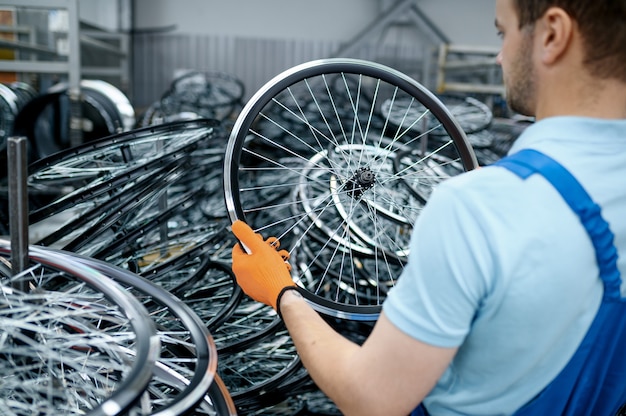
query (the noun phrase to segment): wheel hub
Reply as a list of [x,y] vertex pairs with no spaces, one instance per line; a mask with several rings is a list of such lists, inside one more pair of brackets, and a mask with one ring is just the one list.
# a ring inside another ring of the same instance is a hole
[[362,167],[357,169],[351,178],[347,181],[346,187],[350,196],[356,199],[360,198],[366,190],[370,189],[374,186],[376,181],[376,177],[374,173],[367,167]]

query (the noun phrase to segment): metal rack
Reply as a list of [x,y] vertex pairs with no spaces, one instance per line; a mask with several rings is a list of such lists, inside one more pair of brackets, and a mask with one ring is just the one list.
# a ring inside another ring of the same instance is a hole
[[[379,16],[351,41],[338,50],[333,56],[349,56],[353,54],[363,45],[380,39],[393,28],[412,27],[418,30],[425,37],[421,40],[425,42],[427,48],[433,46],[433,52],[437,55],[435,85],[430,86],[430,78],[431,66],[430,54],[427,50],[422,58],[422,83],[440,93],[446,92],[487,94],[504,96],[504,88],[496,59],[499,48],[484,46],[474,46],[453,44],[443,31],[438,28],[421,10],[417,0],[381,0],[386,11]],[[465,77],[458,77],[461,73]]]
[[[67,36],[66,50],[62,50],[45,45],[37,45],[36,28],[26,25],[0,26],[0,33],[12,33],[20,35],[23,39],[14,41],[5,39],[0,40],[0,48],[16,50],[20,53],[16,59],[0,59],[0,72],[47,74],[62,74],[67,77],[68,93],[70,105],[69,113],[69,139],[72,146],[82,143],[81,81],[84,76],[94,77],[107,76],[118,77],[124,89],[129,85],[129,55],[130,44],[128,35],[91,29],[81,30],[79,15],[79,0],[0,0],[0,5],[20,9],[67,10],[67,35],[63,32],[62,37]],[[87,46],[109,56],[119,58],[119,66],[87,66],[82,63],[81,46]]]
[[[78,89],[81,77],[79,31],[78,0],[3,0],[0,5],[19,8],[58,9],[68,10],[68,42],[69,50],[73,52],[67,56],[67,61],[37,60],[0,60],[0,72],[24,72],[47,73],[53,74],[64,73],[68,74],[70,87]],[[30,43],[4,41],[2,47],[10,47],[28,52],[36,52],[53,56],[58,56],[57,52],[51,49],[37,46],[34,42],[33,35]],[[34,33],[32,28],[16,26],[14,27],[3,27],[3,31],[12,31],[18,33]]]
[[[80,144],[82,140],[80,101],[81,59],[80,54],[79,31],[78,0],[3,0],[2,5],[16,8],[57,9],[67,10],[68,16],[68,43],[69,53],[66,61],[61,61],[49,59],[27,60],[20,59],[14,60],[0,60],[0,72],[18,72],[56,74],[68,74],[68,93],[70,100],[70,144]],[[38,58],[45,57],[57,58],[59,54],[52,49],[36,46],[33,35],[30,43],[5,41],[2,46],[13,48],[19,51],[36,53]],[[27,29],[19,26],[14,28],[22,33]],[[6,31],[12,28],[5,28]]]
[[[440,45],[437,70],[437,92],[441,93],[448,92],[473,93],[491,94],[505,96],[505,91],[497,59],[499,48],[482,46],[471,46],[446,43]],[[459,79],[458,74],[462,74],[466,79]],[[473,79],[469,76],[474,75]]]

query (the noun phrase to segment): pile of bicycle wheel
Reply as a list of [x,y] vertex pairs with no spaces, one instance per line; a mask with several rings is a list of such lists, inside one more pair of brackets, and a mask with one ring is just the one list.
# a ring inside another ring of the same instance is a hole
[[[29,221],[32,244],[29,250],[30,265],[19,273],[11,269],[11,244],[0,240],[0,286],[3,291],[0,326],[0,407],[13,414],[166,415],[340,415],[310,379],[281,320],[272,309],[245,296],[236,284],[230,266],[230,249],[236,243],[228,226],[240,218],[266,237],[273,234],[291,254],[292,276],[310,303],[338,330],[356,342],[363,342],[376,320],[387,292],[400,276],[407,259],[413,225],[434,187],[443,180],[479,166],[468,136],[490,124],[490,112],[470,100],[446,104],[415,81],[392,69],[371,62],[333,59],[303,64],[275,77],[246,103],[233,126],[225,126],[221,120],[202,118],[161,123],[114,135],[53,154],[30,164],[28,175]],[[0,195],[0,234],[8,235],[7,198]]]

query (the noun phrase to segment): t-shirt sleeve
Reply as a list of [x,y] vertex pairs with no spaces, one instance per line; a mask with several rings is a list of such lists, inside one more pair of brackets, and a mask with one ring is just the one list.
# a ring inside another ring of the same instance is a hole
[[460,345],[469,331],[482,301],[490,292],[493,263],[484,223],[480,221],[482,203],[473,199],[471,193],[464,193],[462,187],[442,183],[435,190],[418,218],[412,233],[408,261],[395,287],[391,289],[383,305],[383,311],[393,324],[409,335],[425,343],[443,347],[456,347]]

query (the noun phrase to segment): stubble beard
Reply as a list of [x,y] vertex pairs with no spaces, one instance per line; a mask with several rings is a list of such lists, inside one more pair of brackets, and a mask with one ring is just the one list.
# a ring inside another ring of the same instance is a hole
[[525,116],[534,116],[534,101],[536,88],[533,63],[532,59],[533,51],[532,35],[528,34],[526,35],[516,58],[511,64],[510,74],[505,78],[507,103],[511,110]]

